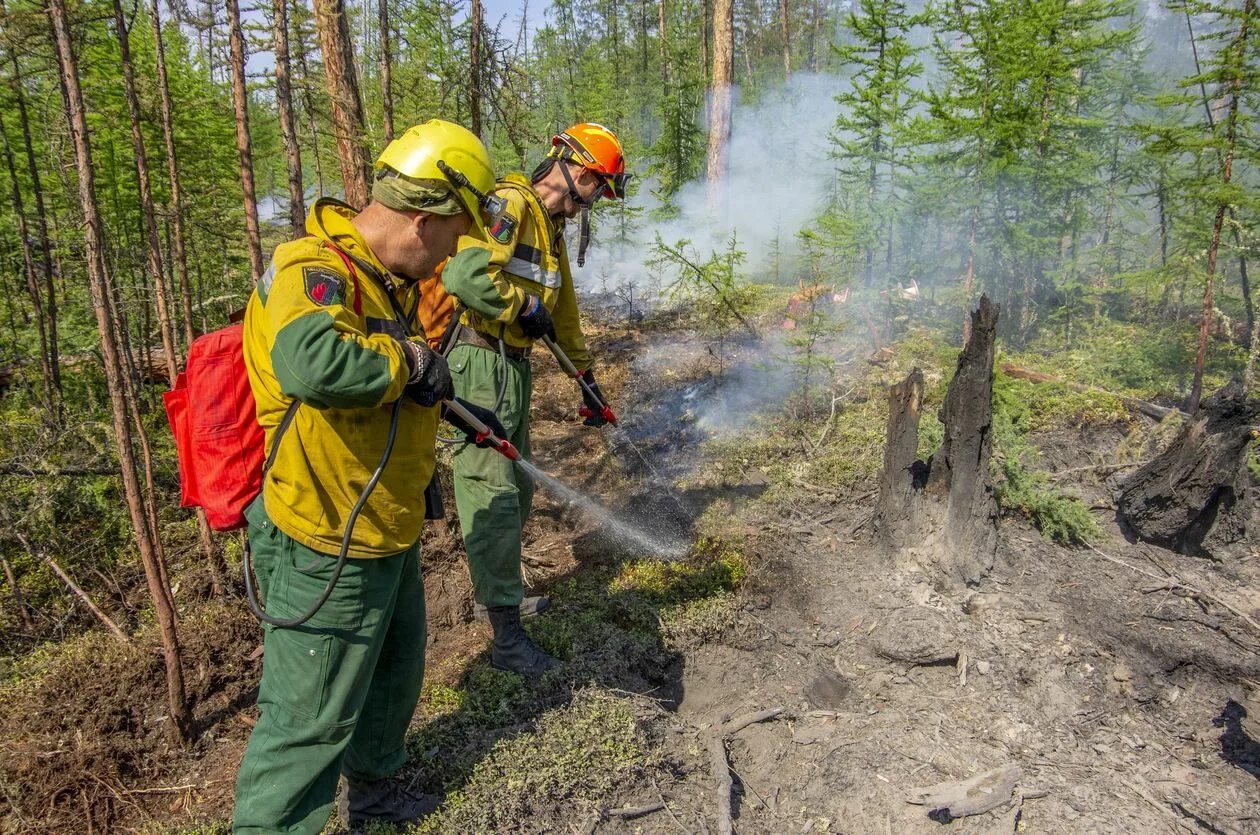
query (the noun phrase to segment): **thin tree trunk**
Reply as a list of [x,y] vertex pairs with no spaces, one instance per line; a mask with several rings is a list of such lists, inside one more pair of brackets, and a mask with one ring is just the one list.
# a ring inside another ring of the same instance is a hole
[[[48,359],[52,376],[53,386],[59,395],[61,391],[59,344],[58,306],[54,278],[58,274],[54,268],[53,249],[49,232],[48,213],[45,205],[40,168],[33,145],[31,126],[25,95],[21,83],[22,74],[16,53],[10,51],[9,60],[13,75],[12,82],[14,97],[22,133],[28,175],[31,182],[36,224],[39,236],[42,269],[46,299],[45,309],[47,320]],[[0,14],[7,14],[4,2],[0,0]]]
[[378,15],[380,44],[379,67],[383,114],[383,124],[386,144],[394,139],[394,123],[392,81],[392,49],[389,16],[389,0],[378,0]]
[[302,96],[302,107],[307,118],[311,139],[312,158],[315,166],[317,193],[321,195],[325,192],[323,170],[319,152],[321,145],[311,91],[310,75],[306,59],[307,48],[301,24],[295,26],[294,34],[296,39],[298,64],[302,77],[300,88]]
[[364,119],[343,0],[314,0],[317,24],[339,154],[346,202],[357,209],[367,205],[369,197],[369,159],[363,142],[364,132]]
[[[1213,310],[1213,295],[1215,274],[1221,235],[1226,215],[1230,210],[1230,204],[1223,199],[1219,204],[1214,220],[1212,234],[1208,248],[1204,296],[1193,383],[1186,411],[1193,414],[1198,407],[1202,394],[1202,384],[1208,344],[1208,339]],[[1228,188],[1232,177],[1232,169],[1237,139],[1237,118],[1242,92],[1242,73],[1235,75],[1229,84],[1230,96],[1226,113],[1226,142],[1221,165],[1221,184]],[[1254,12],[1255,0],[1244,0],[1238,33],[1233,41],[1225,49],[1236,50],[1240,62],[1246,54],[1250,22]]]
[[707,156],[707,176],[710,206],[716,206],[722,194],[728,166],[728,146],[731,133],[731,121],[734,37],[732,0],[714,0],[713,70],[710,88],[709,130]]
[[186,699],[178,634],[168,588],[164,586],[148,518],[143,511],[129,424],[122,364],[115,327],[110,315],[103,256],[105,238],[95,194],[95,178],[85,108],[64,0],[50,0],[50,17],[60,74],[66,96],[65,100],[74,153],[79,199],[82,207],[85,230],[85,257],[91,297],[99,334],[110,401],[114,435],[128,510],[150,592],[153,599],[164,651],[172,736],[177,739],[187,739],[192,718]]
[[146,151],[141,126],[141,115],[130,51],[129,35],[121,0],[113,0],[114,19],[122,69],[124,92],[129,113],[134,162],[137,175],[146,251],[146,265],[149,279],[154,289],[160,335],[165,353],[165,364],[170,383],[173,387],[178,373],[178,352],[168,299]]
[[245,212],[246,240],[251,270],[251,283],[256,285],[264,270],[254,179],[248,117],[248,101],[245,74],[245,49],[240,17],[239,0],[227,0],[233,100],[235,115],[235,131]]
[[785,76],[785,82],[791,79],[791,53],[790,30],[788,7],[788,0],[779,0],[779,5],[781,29],[783,63]]
[[[305,220],[304,189],[300,148],[298,143],[291,88],[291,71],[288,38],[288,21],[287,0],[273,0],[273,32],[276,62],[275,71],[277,101],[282,138],[287,160],[290,223],[293,236],[300,237],[305,234]],[[391,122],[387,115],[387,132]]]
[[51,365],[43,301],[39,284],[36,277],[27,221],[20,183],[17,177],[16,167],[5,124],[0,112],[0,133],[7,170],[10,177],[13,206],[17,221],[27,289],[31,299],[39,343],[39,360],[45,407],[52,414],[56,405],[54,374]]
[[173,109],[168,76],[158,0],[150,0],[150,14],[156,53],[156,64],[162,128],[170,198],[169,210],[172,234],[169,249],[178,285],[183,323],[183,338],[186,345],[190,345],[195,337],[185,240],[182,193],[173,129]]
[[482,80],[481,76],[482,62],[482,25],[483,13],[481,0],[471,0],[469,19],[470,30],[469,53],[470,68],[468,94],[470,114],[470,130],[480,138],[482,134]]
[[15,607],[18,611],[24,627],[30,632],[34,632],[34,623],[16,577],[8,560],[0,553],[0,566],[2,566],[5,577],[10,587]]

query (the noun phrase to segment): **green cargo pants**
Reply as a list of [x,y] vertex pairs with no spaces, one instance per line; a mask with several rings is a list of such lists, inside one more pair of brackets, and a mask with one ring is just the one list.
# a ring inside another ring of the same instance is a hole
[[[534,488],[530,478],[498,452],[468,444],[458,447],[453,458],[454,491],[476,602],[489,607],[520,605],[524,595],[520,561],[522,528],[529,514]],[[494,407],[504,364],[497,352],[474,345],[460,343],[452,350],[448,359],[457,396],[488,409]],[[520,360],[507,359],[507,390],[497,415],[512,442],[526,459],[531,459],[528,421],[532,389],[532,371],[528,358]]]
[[[424,596],[418,545],[391,557],[349,560],[329,599],[310,621],[293,629],[265,625],[262,681],[258,698],[261,716],[250,737],[237,777],[233,831],[239,833],[320,833],[328,820],[340,774],[371,781],[391,775],[406,759],[405,733],[417,705],[423,676],[426,629]],[[307,611],[326,585],[336,558],[317,553],[292,540],[270,521],[259,498],[247,509],[248,531],[259,588],[268,615],[292,618]]]

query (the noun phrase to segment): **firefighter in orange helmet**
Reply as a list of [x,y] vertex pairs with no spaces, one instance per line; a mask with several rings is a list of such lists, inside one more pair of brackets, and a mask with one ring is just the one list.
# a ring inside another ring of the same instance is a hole
[[[628,179],[622,145],[613,132],[600,124],[580,123],[553,137],[551,150],[529,178],[514,173],[498,181],[494,194],[506,201],[506,209],[481,238],[471,235],[461,239],[461,249],[478,247],[490,250],[487,270],[443,273],[443,284],[463,310],[448,359],[458,397],[496,411],[508,436],[526,458],[530,457],[529,415],[532,386],[530,352],[535,340],[549,335],[568,356],[599,399],[603,399],[591,369],[593,361],[580,328],[577,299],[564,238],[565,222],[582,215],[578,262],[581,266],[589,236],[588,212],[600,197],[623,199]],[[494,630],[491,660],[495,667],[533,677],[557,666],[558,662],[533,643],[521,626],[521,616],[545,609],[546,598],[525,599],[521,573],[521,532],[531,504],[533,485],[529,478],[500,455],[464,443],[454,454],[454,490],[473,583],[477,614],[487,616]],[[587,426],[602,426],[601,404],[583,392]]]

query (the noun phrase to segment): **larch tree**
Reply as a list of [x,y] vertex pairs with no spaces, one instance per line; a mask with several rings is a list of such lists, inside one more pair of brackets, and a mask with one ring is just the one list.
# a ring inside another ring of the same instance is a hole
[[241,24],[239,0],[227,0],[232,92],[235,116],[235,131],[244,206],[247,245],[252,283],[256,284],[261,277],[265,267],[262,253],[249,126],[249,104],[245,73],[245,47]]
[[170,384],[174,385],[178,374],[179,358],[164,271],[147,155],[142,128],[142,118],[130,48],[130,39],[125,15],[121,0],[113,0],[115,34],[118,44],[123,80],[123,89],[128,111],[134,163],[137,178],[147,274],[154,291],[160,335],[164,352],[164,363]]
[[344,2],[340,0],[315,0],[316,20],[341,168],[346,203],[360,209],[368,203],[370,162],[365,144],[365,124]]
[[275,58],[276,101],[283,144],[285,150],[289,203],[289,217],[292,234],[297,238],[305,234],[305,206],[301,154],[298,140],[292,93],[288,27],[288,0],[273,0],[273,39]]
[[713,55],[712,72],[709,90],[709,113],[706,167],[710,204],[716,206],[722,197],[728,166],[729,145],[732,128],[732,95],[734,52],[734,33],[733,0],[713,0]]
[[117,325],[110,309],[113,304],[105,273],[106,236],[97,202],[95,175],[86,111],[65,0],[51,0],[49,10],[53,39],[71,137],[79,199],[84,223],[84,257],[92,303],[98,330],[112,417],[113,433],[130,520],[155,610],[163,647],[170,718],[170,734],[176,742],[187,738],[191,730],[191,713],[185,693],[180,646],[173,603],[158,550],[155,546],[156,533],[146,512],[137,473],[127,398],[126,368],[119,348]]

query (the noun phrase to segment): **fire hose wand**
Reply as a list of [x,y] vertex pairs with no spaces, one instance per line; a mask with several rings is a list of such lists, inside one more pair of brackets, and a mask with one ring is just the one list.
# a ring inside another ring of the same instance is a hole
[[[604,420],[615,427],[618,423],[617,416],[604,400],[597,394],[569,358],[550,336],[545,335],[540,338],[553,354],[564,371],[576,380],[589,398],[600,405],[600,413]],[[583,417],[590,417],[593,413],[589,407],[583,406],[578,413]]]
[[444,402],[445,407],[459,417],[476,431],[475,443],[480,444],[489,440],[496,451],[513,461],[521,461],[521,455],[518,449],[509,441],[495,436],[491,429],[471,412],[455,400],[449,400]]

